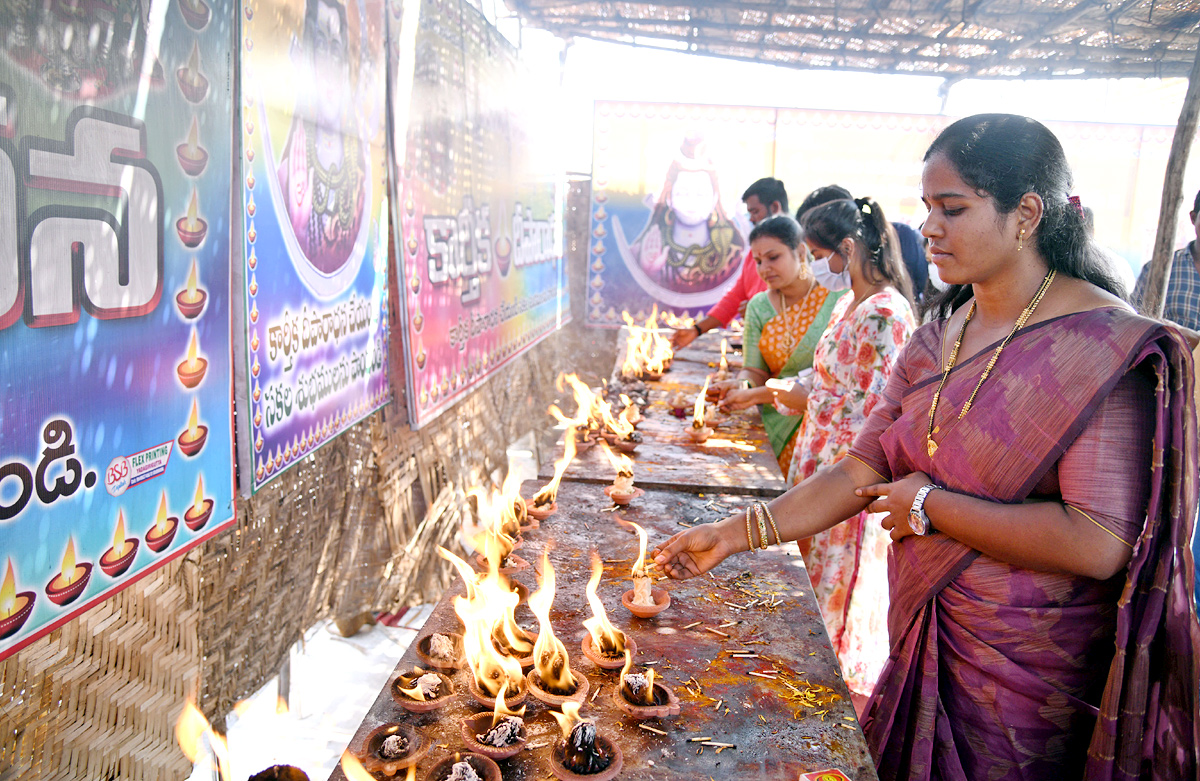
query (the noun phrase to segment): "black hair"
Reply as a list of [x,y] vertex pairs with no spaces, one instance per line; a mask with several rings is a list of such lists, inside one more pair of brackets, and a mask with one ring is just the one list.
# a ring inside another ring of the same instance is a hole
[[1198,191],[1194,201],[1192,213],[1200,212],[1200,191]]
[[897,235],[877,202],[868,197],[851,200],[843,199],[831,201],[805,212],[800,221],[806,239],[821,248],[836,251],[843,240],[849,238],[862,247],[866,261],[864,268],[865,275],[872,284],[887,282],[905,296],[911,304],[913,300],[912,285],[902,259]]
[[[1043,215],[1033,235],[1038,250],[1050,268],[1062,274],[1089,282],[1122,299],[1127,296],[1088,235],[1080,208],[1068,200],[1072,184],[1072,175],[1060,142],[1048,128],[1033,119],[1011,114],[980,114],[956,121],[942,131],[927,150],[924,161],[940,155],[946,159],[964,182],[979,194],[988,196],[1001,216],[1012,213],[1027,193],[1034,193],[1043,200]],[[973,291],[970,285],[950,285],[947,289],[930,300],[925,310],[939,317],[947,316],[971,298]]]
[[790,216],[786,214],[778,214],[760,221],[751,231],[747,240],[751,243],[762,237],[773,237],[794,251],[799,249],[803,234],[800,225]]
[[796,219],[800,220],[804,213],[815,207],[835,200],[852,199],[852,194],[845,188],[835,184],[817,188],[809,193],[801,203],[796,212]]
[[765,206],[769,209],[772,203],[778,201],[783,212],[788,212],[788,197],[782,181],[771,177],[767,177],[758,180],[748,187],[742,195],[743,202],[753,195]]

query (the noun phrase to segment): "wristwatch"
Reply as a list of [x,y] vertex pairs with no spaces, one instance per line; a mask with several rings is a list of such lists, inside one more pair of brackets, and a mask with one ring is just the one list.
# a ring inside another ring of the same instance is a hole
[[908,515],[908,523],[914,534],[921,536],[925,536],[936,531],[932,526],[929,517],[922,508],[929,493],[940,487],[934,484],[927,484],[918,490],[916,494]]

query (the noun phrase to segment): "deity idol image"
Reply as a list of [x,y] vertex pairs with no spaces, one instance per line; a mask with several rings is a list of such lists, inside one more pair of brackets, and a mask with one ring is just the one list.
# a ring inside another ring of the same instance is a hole
[[647,204],[652,210],[645,225],[633,242],[627,242],[620,221],[614,218],[613,224],[617,245],[623,259],[640,285],[660,300],[679,305],[695,305],[716,302],[717,288],[738,270],[745,246],[744,238],[721,204],[717,174],[701,137],[689,134],[668,169],[664,185],[657,199]]
[[[345,290],[356,276],[365,253],[370,219],[371,189],[369,161],[372,120],[363,115],[377,109],[369,96],[368,58],[364,57],[355,68],[352,53],[368,46],[366,30],[353,43],[345,4],[337,0],[306,0],[302,40],[293,41],[293,61],[302,76],[286,141],[280,155],[269,158],[278,161],[272,192],[292,262],[304,283],[320,298],[327,299]],[[263,135],[270,150],[270,132]]]

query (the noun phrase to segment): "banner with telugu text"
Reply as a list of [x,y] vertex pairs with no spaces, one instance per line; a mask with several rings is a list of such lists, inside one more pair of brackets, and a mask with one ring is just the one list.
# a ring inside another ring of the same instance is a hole
[[[749,222],[739,196],[756,179],[772,175],[785,182],[792,214],[805,195],[817,187],[837,183],[859,196],[872,196],[891,220],[919,226],[926,212],[919,195],[923,154],[935,137],[955,117],[829,110],[597,101],[594,114],[593,169],[588,282],[587,324],[618,327],[626,310],[643,320],[653,304],[681,315],[702,317],[732,281],[733,271],[745,256]],[[1136,269],[1150,256],[1173,129],[1159,126],[1046,121],[1062,143],[1075,176],[1075,193],[1096,212],[1096,239]]]
[[417,429],[437,417],[498,370],[569,320],[564,254],[564,184],[559,171],[552,170],[527,107],[540,96],[525,87],[515,50],[471,5],[449,0],[389,0],[390,52],[397,192],[395,207],[397,275],[404,307],[404,336],[410,424]]
[[231,0],[181,0],[174,2],[53,0],[0,5],[0,571],[0,660],[235,523],[229,273],[231,74],[229,53],[236,21]]
[[382,0],[243,0],[241,127],[243,148],[241,238],[244,262],[236,276],[244,302],[238,346],[239,408],[249,411],[239,423],[239,466],[243,489],[255,491],[314,450],[390,400],[387,383],[387,220],[385,114],[384,8]]

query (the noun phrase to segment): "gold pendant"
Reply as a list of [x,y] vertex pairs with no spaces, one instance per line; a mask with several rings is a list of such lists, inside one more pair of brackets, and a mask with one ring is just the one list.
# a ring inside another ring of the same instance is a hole
[[932,458],[935,454],[939,446],[931,439],[927,439],[927,447],[928,455]]

